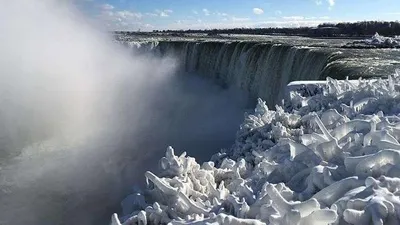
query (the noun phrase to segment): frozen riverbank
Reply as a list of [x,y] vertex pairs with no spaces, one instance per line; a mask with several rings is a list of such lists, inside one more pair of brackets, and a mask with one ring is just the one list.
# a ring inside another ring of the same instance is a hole
[[129,196],[123,201],[124,215],[118,219],[115,214],[112,219],[112,224],[156,224],[162,223],[183,224],[341,224],[398,224],[400,220],[399,176],[400,150],[400,98],[399,73],[384,80],[351,82],[328,79],[321,89],[313,94],[296,91],[290,93],[290,100],[283,106],[277,106],[276,110],[270,110],[261,99],[254,113],[246,117],[237,135],[236,141],[230,150],[214,155],[211,161],[199,165],[195,159],[184,155],[176,156],[172,148],[168,149],[165,157],[160,160],[162,172],[157,175],[149,171],[144,174],[149,186],[144,190]]

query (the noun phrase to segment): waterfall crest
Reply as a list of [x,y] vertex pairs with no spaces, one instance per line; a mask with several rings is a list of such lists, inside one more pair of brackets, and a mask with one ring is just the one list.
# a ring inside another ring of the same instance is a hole
[[253,42],[236,42],[202,41],[203,42],[189,41],[162,41],[158,42],[147,42],[139,43],[135,42],[125,43],[130,47],[143,52],[151,52],[162,55],[172,55],[180,60],[181,64],[181,69],[186,72],[195,73],[214,80],[219,84],[223,86],[234,86],[246,91],[255,97],[260,97],[266,101],[269,106],[274,106],[278,100],[283,98],[286,85],[291,81],[312,80],[317,80],[324,79],[329,76],[331,60],[340,57],[339,53],[321,48],[292,46],[281,44]]

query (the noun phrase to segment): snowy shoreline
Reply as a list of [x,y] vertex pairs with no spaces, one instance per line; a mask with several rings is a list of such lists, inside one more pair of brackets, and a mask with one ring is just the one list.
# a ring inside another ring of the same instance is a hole
[[174,150],[170,147],[160,162],[162,173],[156,175],[149,171],[144,174],[149,187],[129,196],[122,202],[123,216],[112,215],[112,225],[145,224],[337,224],[399,224],[400,220],[400,129],[400,74],[398,70],[394,75],[386,79],[350,81],[329,79],[322,84],[316,84],[318,91],[305,92],[295,88],[289,91],[288,98],[283,105],[271,111],[261,99],[253,114],[246,115],[233,146],[227,151],[218,153],[212,157],[211,161],[199,165],[194,159],[183,154],[179,156],[174,155]]

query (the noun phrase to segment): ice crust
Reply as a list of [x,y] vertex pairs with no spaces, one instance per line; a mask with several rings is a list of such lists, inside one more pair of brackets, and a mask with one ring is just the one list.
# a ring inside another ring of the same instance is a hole
[[200,165],[185,153],[179,156],[175,155],[173,148],[169,146],[165,156],[160,161],[161,173],[156,175],[148,170],[145,175],[148,186],[144,191],[140,191],[127,197],[122,204],[124,217],[112,216],[112,225],[145,224],[230,224],[234,225],[261,224],[312,225],[339,224],[400,224],[400,85],[400,75],[398,72],[387,79],[353,81],[328,79],[322,84],[317,84],[320,91],[306,92],[292,89],[283,105],[277,106],[275,110],[269,110],[264,101],[260,99],[253,114],[247,115],[237,134],[237,139],[231,149],[217,153],[211,160]]
[[400,47],[400,39],[397,37],[393,38],[387,37],[382,36],[377,33],[369,39],[364,40],[365,43],[370,45],[381,46],[396,47]]
[[399,48],[400,46],[400,37],[398,36],[393,37],[395,38],[382,36],[377,33],[376,34],[371,37],[372,38],[365,39],[361,41],[355,41],[350,44],[356,45],[359,44],[365,44],[365,45],[377,47],[382,48]]

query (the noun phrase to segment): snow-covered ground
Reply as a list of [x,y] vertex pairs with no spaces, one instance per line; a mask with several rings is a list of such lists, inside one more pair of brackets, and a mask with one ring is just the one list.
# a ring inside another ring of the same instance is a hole
[[305,92],[300,89],[291,89],[285,104],[271,111],[261,99],[252,115],[246,115],[235,142],[231,149],[215,154],[210,161],[199,165],[195,159],[184,154],[176,156],[172,147],[168,148],[165,156],[160,160],[161,174],[146,172],[147,189],[130,195],[122,202],[123,215],[113,214],[111,225],[147,224],[308,224],[400,224],[400,218],[400,84],[399,70],[387,79],[350,81],[329,79],[325,82],[316,85],[319,91]]

